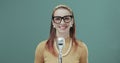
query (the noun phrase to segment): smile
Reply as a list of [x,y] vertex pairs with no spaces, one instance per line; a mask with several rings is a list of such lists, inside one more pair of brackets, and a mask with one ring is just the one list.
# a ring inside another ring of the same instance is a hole
[[59,26],[60,29],[64,30],[69,26]]

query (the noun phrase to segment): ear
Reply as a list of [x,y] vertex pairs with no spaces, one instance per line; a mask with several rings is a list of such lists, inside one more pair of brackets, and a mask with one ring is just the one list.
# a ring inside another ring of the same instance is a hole
[[55,28],[55,23],[52,21],[53,28]]
[[70,23],[71,28],[73,25],[73,18],[71,22]]

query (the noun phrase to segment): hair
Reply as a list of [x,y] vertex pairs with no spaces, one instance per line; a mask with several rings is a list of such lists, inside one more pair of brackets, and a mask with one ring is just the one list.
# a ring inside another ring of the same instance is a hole
[[[71,27],[69,33],[70,31],[70,38],[72,38],[72,46],[74,43],[76,48],[75,49],[77,48],[78,44],[76,40],[76,35],[75,37],[76,30],[74,17],[73,12],[68,6],[64,5],[60,5],[56,6],[53,10],[52,16],[54,16],[54,14],[57,9],[62,9],[60,8],[68,10],[72,15],[73,17],[73,26]],[[57,53],[55,51],[53,44],[54,44],[54,40],[56,37],[56,30],[53,26],[52,21],[52,17],[51,19],[51,23],[50,30],[50,34],[48,39],[46,45],[47,50],[55,56],[57,56]]]

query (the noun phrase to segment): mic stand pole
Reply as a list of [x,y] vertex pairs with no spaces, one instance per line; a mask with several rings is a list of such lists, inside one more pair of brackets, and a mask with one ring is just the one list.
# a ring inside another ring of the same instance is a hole
[[60,48],[59,52],[59,56],[58,59],[59,63],[62,63],[62,50]]

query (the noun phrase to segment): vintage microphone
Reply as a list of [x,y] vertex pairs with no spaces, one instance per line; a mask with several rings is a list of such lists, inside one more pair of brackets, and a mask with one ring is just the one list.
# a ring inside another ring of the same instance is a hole
[[58,37],[57,40],[57,47],[59,51],[59,55],[58,59],[59,63],[62,63],[62,50],[65,45],[65,39],[62,37]]

